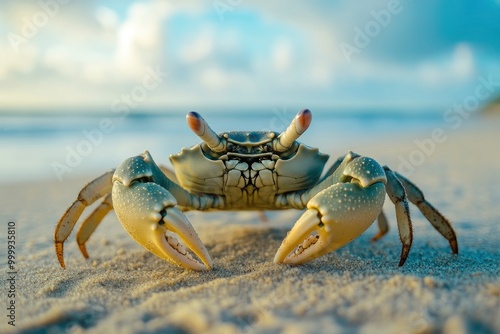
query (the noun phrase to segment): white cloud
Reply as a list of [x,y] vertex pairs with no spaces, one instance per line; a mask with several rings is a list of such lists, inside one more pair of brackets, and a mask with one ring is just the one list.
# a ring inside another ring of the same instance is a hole
[[102,7],[98,7],[95,13],[95,17],[96,19],[104,29],[110,30],[114,29],[118,26],[119,22],[119,20],[118,16],[114,11],[109,8],[101,6]]
[[369,80],[377,81],[381,83],[396,85],[403,83],[413,82],[432,87],[457,84],[473,79],[476,69],[474,58],[470,46],[465,44],[459,44],[450,52],[424,61],[419,64],[404,64],[392,62],[379,62],[362,60],[358,60],[353,64],[339,71],[342,77],[349,73],[350,77],[358,81]]
[[10,45],[6,44],[0,44],[0,53],[1,57],[0,66],[0,79],[5,79],[10,77],[14,77],[18,74],[28,74],[33,71],[37,63],[39,52],[38,48],[33,45],[29,45],[23,46],[22,52],[16,53]]
[[48,48],[43,55],[42,64],[44,67],[52,70],[60,74],[65,77],[72,77],[77,76],[80,67],[75,58],[73,52],[69,49],[63,46],[57,46]]
[[199,35],[192,41],[186,41],[185,46],[181,52],[181,57],[184,62],[188,63],[193,63],[198,62],[209,57],[213,53],[215,44],[215,33],[213,27],[204,27],[201,31]]
[[247,88],[249,83],[253,78],[248,78],[248,75],[240,71],[231,71],[224,69],[217,65],[212,64],[202,68],[198,77],[197,78],[201,84],[200,89],[205,92],[212,91],[212,92],[216,91],[226,98],[234,93],[234,91],[244,91],[248,92]]
[[271,56],[272,62],[275,70],[279,72],[284,72],[290,70],[293,62],[293,53],[292,46],[290,42],[286,40],[278,40],[275,45]]
[[230,79],[226,72],[222,69],[216,66],[212,66],[202,69],[199,79],[203,86],[208,89],[213,89],[220,90],[226,88],[230,83]]
[[160,63],[163,60],[164,54],[161,49],[165,42],[162,27],[162,22],[170,14],[170,10],[165,2],[154,1],[149,3],[135,3],[129,8],[126,20],[120,26],[118,30],[118,43],[115,55],[120,73],[134,79],[140,79],[144,74],[145,67]]
[[[392,57],[390,61],[380,57],[374,59],[370,45],[353,64],[347,64],[339,48],[343,34],[352,35],[352,27],[375,6],[363,7],[350,2],[343,4],[333,2],[324,6],[301,2],[292,6],[258,0],[246,3],[227,14],[224,21],[219,20],[211,2],[168,2],[157,0],[133,0],[120,5],[115,2],[72,2],[60,7],[60,12],[23,47],[22,53],[15,55],[8,44],[0,45],[0,78],[6,83],[3,95],[15,96],[15,90],[8,87],[26,87],[26,93],[38,91],[29,102],[36,106],[35,99],[43,99],[46,104],[60,102],[61,91],[77,105],[82,101],[97,101],[97,94],[108,104],[119,94],[128,90],[130,85],[143,79],[146,67],[159,67],[172,74],[165,82],[146,102],[164,106],[177,100],[186,103],[227,100],[233,103],[261,102],[266,103],[282,98],[302,100],[314,95],[314,99],[336,100],[345,87],[358,87],[351,96],[339,96],[346,99],[368,93],[389,91],[410,83],[423,91],[463,84],[474,79],[475,73],[485,69],[480,51],[463,42],[437,56],[424,56],[411,60]],[[24,17],[30,18],[39,8],[37,0],[32,0],[29,6],[18,2],[10,8],[0,4],[0,34],[21,31]],[[400,29],[395,20],[390,29]],[[295,15],[299,13],[308,13],[297,20]],[[124,12],[117,10],[119,6],[128,6]],[[375,83],[374,88],[368,87],[366,83]],[[19,103],[27,103],[27,98],[22,98]],[[407,93],[415,96],[421,92]],[[389,33],[379,38],[390,37]]]
[[116,73],[113,73],[113,66],[99,54],[95,53],[96,54],[91,54],[86,58],[89,60],[82,63],[81,72],[81,78],[87,82],[91,84],[98,84],[109,83],[115,76],[116,78]]
[[455,48],[453,52],[452,60],[451,65],[451,69],[455,75],[459,78],[463,79],[467,79],[471,78],[475,70],[475,66],[473,54],[470,46],[464,43],[459,43]]
[[452,84],[472,79],[475,73],[475,67],[476,67],[472,51],[469,45],[461,43],[461,44],[456,45],[452,52],[441,59],[429,61],[416,68],[418,73],[423,82],[429,84],[436,86],[446,84]]

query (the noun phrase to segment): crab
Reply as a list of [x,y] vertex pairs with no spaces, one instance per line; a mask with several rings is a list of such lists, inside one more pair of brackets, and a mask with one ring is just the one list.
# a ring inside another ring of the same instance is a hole
[[395,206],[398,230],[402,245],[399,266],[404,264],[411,248],[413,236],[408,200],[416,205],[438,232],[447,239],[454,254],[458,253],[457,237],[450,222],[424,198],[422,191],[408,179],[371,158],[348,152],[323,173],[329,156],[297,141],[310,125],[313,115],[307,108],[297,114],[286,130],[281,133],[266,131],[245,132],[237,131],[216,134],[197,112],[187,113],[187,125],[204,141],[169,157],[176,172],[156,164],[148,151],[124,161],[116,168],[93,180],[82,189],[77,198],[60,219],[55,230],[55,249],[60,265],[64,268],[63,246],[85,208],[101,198],[102,202],[83,222],[76,235],[77,242],[84,257],[88,258],[86,242],[107,213],[114,210],[123,227],[136,241],[153,254],[175,265],[194,270],[211,270],[213,262],[207,250],[183,212],[191,210],[273,210],[296,209],[305,210],[282,242],[274,258],[274,262],[296,265],[303,264],[340,248],[358,237],[376,220],[380,229],[372,240],[378,240],[388,232],[388,222],[382,210],[386,193]]

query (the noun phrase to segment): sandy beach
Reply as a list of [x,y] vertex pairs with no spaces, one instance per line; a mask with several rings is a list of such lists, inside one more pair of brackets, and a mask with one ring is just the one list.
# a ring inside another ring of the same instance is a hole
[[427,199],[451,220],[457,233],[460,251],[458,255],[452,255],[448,244],[412,205],[414,242],[406,264],[398,269],[401,246],[397,231],[394,207],[387,198],[384,206],[391,228],[387,236],[375,243],[369,241],[377,230],[376,223],[359,238],[339,250],[307,264],[296,267],[275,264],[271,261],[283,238],[301,213],[297,211],[267,212],[268,222],[262,222],[255,212],[186,213],[214,260],[214,271],[196,272],[175,267],[150,254],[127,235],[113,213],[107,216],[86,245],[91,258],[86,261],[79,253],[73,233],[65,244],[66,270],[59,267],[53,247],[53,233],[57,221],[91,176],[84,175],[61,182],[46,182],[3,184],[0,188],[2,232],[2,282],[7,280],[6,262],[8,222],[15,222],[16,249],[15,280],[15,327],[8,325],[8,284],[2,284],[2,318],[0,332],[7,333],[239,333],[500,333],[500,250],[499,245],[500,193],[498,189],[500,121],[472,121],[455,130],[444,128],[446,139],[435,143],[432,152],[412,153],[421,150],[414,141],[432,138],[432,130],[421,132],[419,138],[401,135],[391,140],[376,140],[351,147],[328,144],[320,150],[339,155],[350,149],[398,169],[404,159],[420,162],[407,175],[425,192]]

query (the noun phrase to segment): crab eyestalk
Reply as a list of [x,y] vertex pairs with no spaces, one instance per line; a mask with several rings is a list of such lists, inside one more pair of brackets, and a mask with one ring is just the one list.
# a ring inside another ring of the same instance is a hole
[[195,134],[199,136],[210,148],[212,150],[217,153],[221,153],[225,152],[226,148],[226,143],[225,139],[216,134],[209,126],[207,122],[196,112],[192,111],[187,114],[186,118],[189,126]]
[[278,152],[283,152],[287,151],[300,136],[306,131],[310,124],[312,119],[312,113],[307,109],[303,109],[298,113],[292,121],[288,128],[278,136],[274,142],[274,150]]

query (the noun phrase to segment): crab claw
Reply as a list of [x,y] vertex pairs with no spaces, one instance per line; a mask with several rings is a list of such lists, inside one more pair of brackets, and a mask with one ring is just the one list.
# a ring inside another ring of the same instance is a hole
[[[113,189],[112,194],[115,211],[125,230],[141,245],[155,255],[176,265],[194,270],[210,270],[212,266],[212,261],[208,252],[193,227],[181,211],[176,207],[177,203],[171,193],[154,181],[154,172],[149,163],[139,156],[126,160],[117,170],[113,178]],[[189,249],[200,259],[202,263],[195,259],[176,238],[181,239]],[[134,177],[127,174],[133,171]]]
[[[283,241],[274,258],[275,263],[281,263],[298,265],[310,261],[335,250],[345,245],[356,238],[370,226],[377,216],[382,208],[385,195],[385,186],[381,181],[364,188],[357,184],[351,183],[337,183],[320,192],[309,201],[307,211],[301,216]],[[348,197],[343,196],[348,194]]]

